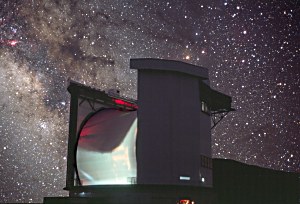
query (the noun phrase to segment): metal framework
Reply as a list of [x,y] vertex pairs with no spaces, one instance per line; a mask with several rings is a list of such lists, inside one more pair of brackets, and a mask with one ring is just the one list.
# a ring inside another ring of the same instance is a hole
[[228,110],[216,111],[211,112],[211,120],[213,124],[212,125],[211,129],[213,129],[220,121],[221,123],[221,120],[225,117],[226,117],[227,114],[232,111],[235,111],[235,109],[232,109],[232,108]]

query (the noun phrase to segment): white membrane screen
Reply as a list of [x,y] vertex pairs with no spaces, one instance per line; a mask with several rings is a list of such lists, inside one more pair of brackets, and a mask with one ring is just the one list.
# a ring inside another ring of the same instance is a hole
[[136,157],[135,150],[137,127],[136,111],[125,112],[114,109],[104,109],[93,114],[83,125],[80,131],[76,155],[77,171],[80,183],[84,186],[89,185],[104,185],[127,184],[131,184],[135,183],[136,173]]

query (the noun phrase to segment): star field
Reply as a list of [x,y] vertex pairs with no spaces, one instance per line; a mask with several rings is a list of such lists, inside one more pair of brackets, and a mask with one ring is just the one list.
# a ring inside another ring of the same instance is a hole
[[178,60],[209,68],[211,87],[232,97],[235,111],[230,113],[212,131],[213,157],[231,159],[276,170],[300,172],[300,20],[300,4],[298,0],[281,1],[227,0],[179,1],[85,0],[81,1],[69,0],[54,1],[16,0],[8,1],[0,0],[0,182],[0,202],[42,202],[43,197],[68,195],[63,189],[65,185],[69,106],[68,81],[71,79],[99,89],[118,88],[125,97],[137,98],[136,92],[137,76],[135,71],[129,69],[129,58],[148,57]]

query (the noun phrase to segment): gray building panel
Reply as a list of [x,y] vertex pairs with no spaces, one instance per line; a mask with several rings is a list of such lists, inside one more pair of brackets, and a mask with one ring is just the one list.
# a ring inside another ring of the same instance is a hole
[[[138,106],[139,104],[138,115],[137,158],[137,184],[177,184],[212,186],[211,169],[203,170],[200,164],[200,154],[211,157],[210,121],[210,117],[201,111],[201,102],[199,88],[199,81],[203,79],[197,75],[192,75],[185,72],[179,72],[182,64],[178,62],[177,66],[172,70],[160,68],[161,69],[139,69],[138,80]],[[200,175],[206,177],[206,182],[202,184]]]

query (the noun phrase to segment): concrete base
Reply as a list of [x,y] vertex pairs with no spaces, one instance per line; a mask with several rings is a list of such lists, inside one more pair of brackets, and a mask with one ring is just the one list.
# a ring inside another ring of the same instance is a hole
[[213,192],[212,188],[197,187],[191,186],[159,185],[132,185],[128,186],[105,186],[83,187],[75,188],[70,191],[73,195],[69,197],[48,197],[44,198],[44,203],[49,204],[53,203],[57,204],[62,203],[67,203],[71,204],[76,203],[94,203],[117,204],[141,204],[139,203],[148,204],[158,203],[171,204],[177,204],[182,199],[188,199],[194,201],[195,204],[205,203],[210,204],[214,203],[213,198]]

